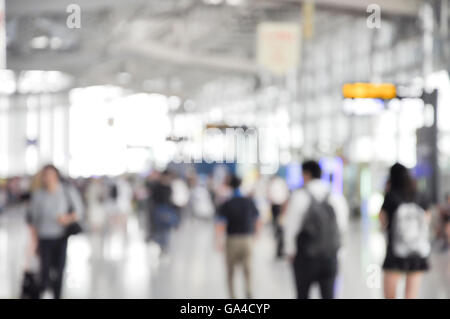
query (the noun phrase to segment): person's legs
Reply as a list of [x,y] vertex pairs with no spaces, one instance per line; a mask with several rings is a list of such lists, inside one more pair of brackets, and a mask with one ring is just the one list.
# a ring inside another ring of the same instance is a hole
[[39,240],[39,245],[38,250],[39,248],[40,268],[40,295],[49,287],[50,283],[50,277],[51,251],[50,246],[48,240]]
[[252,243],[252,239],[250,236],[249,238],[245,238],[242,244],[243,262],[244,274],[246,285],[245,284],[246,290],[246,295],[248,299],[251,299],[253,295],[252,296],[252,292],[251,285],[252,287],[251,278],[251,259]]
[[149,242],[152,238],[153,235],[154,237],[155,227],[156,229],[155,224],[153,208],[153,204],[151,203],[149,203],[147,213],[147,241]]
[[278,220],[278,209],[276,205],[272,205],[271,207],[272,217],[271,222],[272,220],[272,225],[274,233],[274,235],[276,235],[276,231]]
[[423,272],[417,271],[419,272],[414,272],[408,273],[406,277],[405,296],[406,299],[416,299],[418,296],[421,281],[423,274]]
[[61,295],[64,272],[66,260],[67,246],[67,239],[59,239],[54,242],[53,256],[52,256],[54,276],[53,281],[53,291],[55,299],[60,299]]
[[320,288],[322,299],[334,299],[334,290],[335,280],[337,272],[337,257],[332,258],[318,261],[315,268],[319,270],[319,276],[318,280]]
[[319,279],[319,283],[321,295],[322,299],[333,299],[334,297],[335,274],[333,274]]
[[446,244],[446,248],[447,246],[447,249],[450,244],[450,220],[447,220],[445,223],[444,228]]
[[293,264],[297,293],[297,299],[309,299],[309,290],[311,285],[313,281],[312,274],[308,266],[307,262],[299,260],[298,258],[295,258]]
[[171,233],[170,234],[171,229],[170,228],[163,230],[163,241],[164,251],[167,252],[168,252],[170,243],[170,239]]
[[384,273],[384,295],[386,299],[395,299],[396,297],[396,293],[398,282],[401,276],[401,273],[399,272],[387,270]]
[[284,243],[283,239],[284,235],[283,233],[283,229],[278,219],[276,226],[276,237],[277,251],[276,253],[278,258],[282,257],[283,255],[284,247]]
[[155,234],[154,238],[156,242],[160,247],[162,253],[167,253],[168,249],[170,233],[170,229],[160,228],[155,233]]
[[280,222],[280,212],[281,208],[280,205],[272,205],[272,225],[274,233],[274,235],[276,243],[276,257],[278,258],[282,257],[283,253],[283,231]]
[[234,286],[234,269],[237,261],[236,250],[236,242],[234,238],[227,238],[226,249],[226,255],[227,273],[227,277],[228,287],[230,298],[235,299]]
[[120,221],[120,228],[122,240],[122,243],[124,247],[124,251],[126,249],[128,242],[128,212],[123,212],[119,215]]

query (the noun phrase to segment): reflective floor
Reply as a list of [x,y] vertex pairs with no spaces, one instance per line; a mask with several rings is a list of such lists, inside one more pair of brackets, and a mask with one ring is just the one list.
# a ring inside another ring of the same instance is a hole
[[[145,236],[138,218],[134,216],[129,219],[126,233],[119,230],[113,231],[103,237],[99,235],[81,235],[70,238],[64,288],[63,298],[227,298],[224,258],[223,254],[214,249],[214,230],[212,221],[192,219],[186,219],[171,238],[171,247],[167,256],[159,257],[159,251],[156,245],[144,243]],[[345,237],[345,244],[340,257],[340,271],[336,286],[336,293],[339,298],[382,298],[380,265],[384,255],[384,237],[377,231],[376,222],[353,221]],[[0,215],[0,298],[15,298],[19,295],[21,279],[25,263],[26,245],[28,238],[27,229],[24,222],[22,209],[17,208]],[[274,259],[274,245],[271,228],[267,226],[255,242],[253,264],[253,285],[255,298],[291,298],[295,297],[292,273],[288,262]],[[435,252],[432,256],[432,270],[426,274],[420,293],[422,298],[450,298],[450,255]],[[237,279],[238,297],[243,297],[242,274],[238,272]],[[318,298],[318,291],[315,286],[311,294],[313,298]]]

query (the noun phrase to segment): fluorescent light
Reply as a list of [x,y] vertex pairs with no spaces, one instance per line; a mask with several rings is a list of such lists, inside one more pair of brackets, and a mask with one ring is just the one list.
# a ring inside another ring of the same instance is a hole
[[63,42],[61,38],[57,37],[52,37],[50,41],[50,47],[55,50],[57,50],[61,48],[63,44]]
[[0,89],[0,94],[6,95],[10,95],[14,93],[16,90],[17,85],[16,84],[16,80],[14,72],[10,70],[0,70],[0,84],[1,82]]
[[224,2],[222,1],[224,0],[204,0],[205,5],[206,4],[213,5],[218,5]]
[[181,103],[181,99],[179,97],[175,96],[170,96],[168,100],[169,104],[169,108],[172,110],[176,110],[180,107]]
[[352,114],[361,116],[368,115],[372,115],[377,114],[383,110],[385,106],[383,101],[379,99],[344,99],[343,109],[346,114]]
[[236,6],[241,5],[243,1],[241,0],[226,0],[227,4],[232,6]]
[[40,49],[44,49],[48,47],[50,43],[50,39],[46,36],[39,36],[33,38],[30,43],[31,48],[39,50]]
[[131,79],[132,79],[132,75],[130,73],[126,72],[121,72],[117,74],[117,81],[122,85],[124,85],[130,83]]

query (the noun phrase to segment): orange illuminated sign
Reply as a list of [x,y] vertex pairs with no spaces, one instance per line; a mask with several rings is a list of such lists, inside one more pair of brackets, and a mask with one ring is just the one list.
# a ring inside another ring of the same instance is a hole
[[396,98],[397,94],[396,88],[394,84],[384,83],[377,84],[373,83],[354,83],[350,84],[344,84],[342,91],[344,98],[368,98],[391,99]]

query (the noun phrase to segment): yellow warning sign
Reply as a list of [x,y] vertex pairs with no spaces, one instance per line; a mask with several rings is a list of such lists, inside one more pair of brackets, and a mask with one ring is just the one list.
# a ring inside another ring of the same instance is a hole
[[371,98],[388,99],[392,99],[397,96],[396,87],[394,84],[386,83],[378,83],[380,84],[372,83],[350,83],[344,85],[342,89],[343,96],[346,98]]

